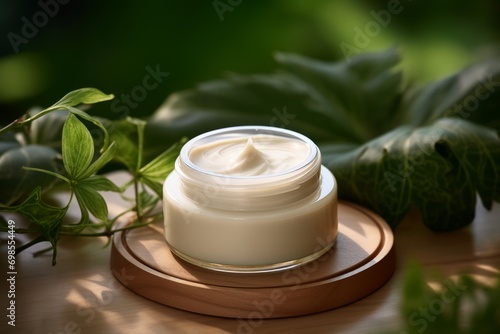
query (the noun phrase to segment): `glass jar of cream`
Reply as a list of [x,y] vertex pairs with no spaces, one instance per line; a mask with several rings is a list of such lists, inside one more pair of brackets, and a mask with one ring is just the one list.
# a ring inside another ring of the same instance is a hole
[[256,273],[291,268],[316,259],[329,250],[336,240],[337,232],[337,186],[333,174],[321,164],[321,155],[317,146],[308,138],[298,133],[280,128],[260,126],[241,126],[221,129],[205,133],[190,140],[184,145],[176,162],[174,171],[168,176],[164,184],[164,214],[165,238],[172,252],[186,261],[201,267],[228,272],[249,272]]

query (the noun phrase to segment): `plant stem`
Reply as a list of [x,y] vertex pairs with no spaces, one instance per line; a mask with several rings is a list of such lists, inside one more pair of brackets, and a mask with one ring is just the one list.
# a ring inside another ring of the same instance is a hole
[[54,106],[43,110],[40,112],[26,119],[23,119],[24,116],[21,117],[15,120],[6,126],[0,129],[0,134],[2,134],[11,130],[21,127],[25,124],[29,123],[54,110],[61,109],[65,108],[63,107],[65,106]]
[[76,237],[98,237],[102,236],[109,237],[113,235],[114,233],[118,232],[137,228],[146,226],[156,221],[152,219],[152,220],[145,223],[130,225],[127,226],[122,228],[113,229],[113,230],[96,233],[79,233],[75,234],[75,233],[60,232],[60,235]]
[[139,186],[139,182],[138,178],[134,178],[134,188],[136,205],[136,209],[137,219],[140,221],[142,218],[142,206],[140,201]]
[[145,124],[142,122],[137,122],[138,136],[138,148],[137,159],[136,172],[134,175],[134,186],[136,205],[137,220],[142,220],[142,207],[140,194],[139,189],[139,183],[141,175],[140,170],[142,166],[143,153],[144,133],[144,128]]
[[23,251],[24,250],[39,242],[45,241],[45,239],[43,235],[39,235],[39,236],[27,243],[16,248],[16,255]]

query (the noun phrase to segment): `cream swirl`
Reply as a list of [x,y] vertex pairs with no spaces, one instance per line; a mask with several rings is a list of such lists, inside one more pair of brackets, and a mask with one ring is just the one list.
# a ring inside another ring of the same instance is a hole
[[225,139],[194,147],[189,153],[189,159],[202,170],[224,175],[237,176],[261,176],[270,175],[294,168],[304,162],[310,154],[310,148],[305,142],[292,138],[288,138],[271,135],[256,135],[251,136]]

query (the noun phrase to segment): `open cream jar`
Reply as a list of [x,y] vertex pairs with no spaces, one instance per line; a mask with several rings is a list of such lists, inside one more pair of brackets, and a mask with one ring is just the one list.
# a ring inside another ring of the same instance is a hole
[[337,185],[332,173],[321,164],[321,155],[317,146],[308,138],[298,133],[280,128],[260,126],[242,126],[219,129],[197,136],[184,145],[176,162],[175,169],[167,178],[164,184],[164,212],[165,238],[172,252],[188,262],[205,268],[229,272],[266,272],[294,267],[316,259],[330,249],[337,237]]

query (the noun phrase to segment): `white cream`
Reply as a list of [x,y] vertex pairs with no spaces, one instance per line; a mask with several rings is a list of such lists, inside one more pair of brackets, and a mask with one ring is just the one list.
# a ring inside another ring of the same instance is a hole
[[233,127],[206,133],[191,140],[182,149],[174,170],[164,182],[164,196],[165,237],[173,252],[188,261],[200,266],[218,270],[240,272],[257,272],[295,266],[318,257],[329,249],[334,242],[337,234],[337,188],[335,180],[330,171],[321,165],[321,157],[318,148],[306,137],[284,129],[267,127]]
[[309,145],[299,140],[270,135],[254,135],[254,136],[226,139],[195,147],[189,153],[189,159],[197,166],[202,169],[219,174],[238,176],[259,176],[279,173],[283,171],[300,165],[307,158],[310,153]]

